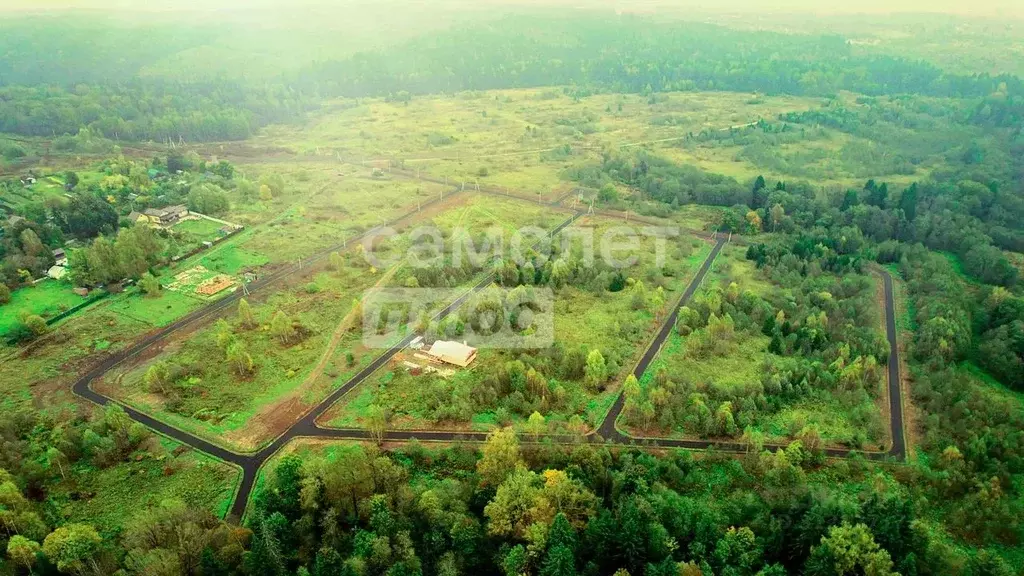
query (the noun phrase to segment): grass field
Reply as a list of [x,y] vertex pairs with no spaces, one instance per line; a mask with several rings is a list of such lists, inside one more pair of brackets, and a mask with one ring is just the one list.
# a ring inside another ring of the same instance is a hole
[[68,385],[79,373],[107,354],[123,348],[136,336],[147,329],[149,325],[109,310],[103,304],[86,309],[86,313],[73,316],[29,347],[16,349],[0,345],[0,409],[8,410],[30,405],[34,400],[43,405],[61,405],[72,399]]
[[50,514],[64,522],[86,522],[94,526],[103,534],[112,536],[117,534],[144,508],[159,505],[167,499],[177,499],[191,506],[208,510],[221,517],[226,515],[234,494],[239,474],[235,468],[189,449],[182,450],[178,444],[168,440],[155,438],[150,443],[160,445],[138,460],[120,463],[105,469],[96,469],[84,464],[76,466],[64,481],[58,483],[50,493],[47,502]]
[[224,225],[202,218],[190,218],[176,224],[169,229],[174,236],[174,240],[170,242],[168,248],[171,252],[170,257],[186,254],[202,246],[204,242],[211,242],[222,236],[219,231]]
[[174,225],[171,230],[196,237],[197,239],[208,240],[216,237],[219,230],[225,225],[203,218],[189,218],[181,221]]
[[12,292],[10,302],[0,306],[0,339],[11,329],[20,322],[19,316],[23,313],[39,315],[46,319],[51,318],[74,306],[82,303],[85,299],[75,294],[70,283],[48,279],[38,284],[21,288]]
[[157,327],[167,326],[179,318],[205,304],[204,300],[196,296],[170,290],[161,290],[158,296],[149,296],[142,294],[140,290],[132,288],[125,295],[111,301],[107,308],[111,311],[122,315],[128,318]]
[[[416,98],[407,104],[372,99],[333,102],[316,115],[302,130],[281,126],[267,128],[254,141],[255,146],[284,147],[301,155],[341,153],[346,158],[386,167],[388,160],[472,187],[477,182],[550,199],[573,188],[560,175],[569,166],[601,158],[601,151],[646,149],[678,162],[689,164],[745,182],[763,174],[768,180],[807,180],[840,193],[847,186],[860,186],[870,177],[901,187],[944,166],[944,144],[924,146],[923,152],[908,159],[900,155],[906,141],[921,137],[931,124],[925,119],[913,129],[893,123],[874,134],[813,124],[792,124],[782,132],[781,114],[825,109],[834,103],[826,99],[785,97],[715,92],[660,93],[651,98],[637,95],[594,95],[574,100],[557,89],[481,91]],[[963,141],[978,134],[939,130],[929,137],[934,143]],[[835,101],[852,110],[863,110],[855,95],[840,94]],[[750,124],[763,120],[773,127],[766,131]],[[906,114],[925,114],[892,104]]]
[[663,367],[671,374],[680,375],[714,389],[729,393],[740,391],[760,381],[763,363],[768,359],[767,348],[770,338],[760,335],[744,335],[739,339],[734,353],[725,356],[702,359],[690,357],[682,353],[685,348],[683,338],[674,332],[663,351],[664,365],[655,364],[645,377]]
[[[765,394],[765,377],[775,371],[794,370],[793,357],[775,355],[769,351],[770,338],[762,333],[760,322],[744,327],[736,325],[734,335],[710,342],[711,352],[702,340],[693,341],[694,335],[684,336],[675,330],[640,381],[643,398],[658,385],[656,375],[662,372],[674,385],[673,394],[700,395],[713,411],[727,401],[735,408],[747,404],[748,416],[739,424],[737,435],[746,425],[760,431],[768,442],[786,443],[808,426],[814,426],[826,443],[859,446],[869,449],[883,448],[886,431],[882,415],[872,399],[827,388],[814,388],[795,400],[786,401],[776,409],[766,410],[755,402]],[[730,291],[739,294],[750,292],[782,309],[792,310],[799,298],[798,289],[781,287],[745,258],[746,246],[730,244],[721,251],[690,307],[700,307],[702,299],[710,293],[724,294]],[[620,420],[623,429],[634,435],[652,434],[669,437],[703,437],[692,420],[684,426],[678,419],[668,423],[652,419],[650,429],[638,427],[635,417]],[[884,378],[877,385],[878,393],[884,393]]]
[[230,275],[236,275],[247,268],[257,268],[268,263],[269,258],[261,254],[247,251],[235,245],[230,245],[221,250],[207,254],[199,259],[199,263],[208,269]]

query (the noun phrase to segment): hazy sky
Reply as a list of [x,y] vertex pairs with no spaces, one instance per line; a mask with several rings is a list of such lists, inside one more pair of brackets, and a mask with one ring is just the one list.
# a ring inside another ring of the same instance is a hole
[[[1024,0],[747,0],[450,0],[421,0],[413,3],[422,7],[433,4],[441,4],[451,8],[461,4],[475,8],[515,5],[543,6],[556,4],[563,6],[596,7],[625,10],[694,10],[703,12],[805,12],[826,14],[845,13],[934,12],[984,16],[1000,15],[1024,18]],[[17,11],[29,11],[75,9],[130,11],[175,10],[228,10],[283,7],[293,11],[312,4],[333,6],[344,10],[362,2],[350,0],[77,0],[0,0],[0,10]]]

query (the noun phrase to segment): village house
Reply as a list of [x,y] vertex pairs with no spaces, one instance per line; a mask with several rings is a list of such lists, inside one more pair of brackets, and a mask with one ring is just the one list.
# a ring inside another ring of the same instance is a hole
[[141,212],[135,211],[134,210],[125,218],[133,225],[140,223],[147,224],[151,224],[152,222],[149,217]]
[[147,217],[152,223],[167,226],[171,225],[177,222],[182,218],[189,215],[187,207],[183,205],[176,205],[163,208],[151,208],[144,211],[143,215]]
[[67,256],[66,251],[62,248],[58,248],[51,251],[55,261],[55,266],[66,266],[67,262]]

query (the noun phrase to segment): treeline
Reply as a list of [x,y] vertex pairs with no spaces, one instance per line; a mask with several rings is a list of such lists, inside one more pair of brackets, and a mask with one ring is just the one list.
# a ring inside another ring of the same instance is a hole
[[160,18],[131,22],[79,12],[69,16],[47,16],[5,18],[0,24],[0,50],[5,56],[0,63],[0,86],[26,85],[46,85],[73,86],[81,84],[114,84],[130,81],[138,77],[143,68],[155,64],[169,55],[207,42],[217,32],[202,23],[168,22]]
[[[775,94],[829,95],[845,89],[868,94],[918,93],[939,96],[978,98],[1002,91],[1017,99],[1024,93],[1024,86],[1015,76],[962,76],[946,74],[931,64],[883,56],[858,56],[843,38],[835,36],[791,35],[761,31],[737,30],[699,23],[663,23],[640,17],[603,18],[575,15],[571,18],[515,16],[416,39],[392,49],[358,54],[348,59],[314,65],[300,77],[302,83],[321,92],[353,97],[405,92],[413,94],[572,84],[582,96],[590,89],[632,93],[679,90],[721,90]],[[1011,115],[990,112],[984,118],[1005,126]]]
[[621,200],[611,183],[621,183],[638,192],[631,200],[654,200],[674,207],[691,203],[732,207],[721,223],[722,229],[738,231],[793,231],[812,228],[824,217],[851,229],[855,236],[846,238],[848,243],[881,242],[892,240],[922,243],[935,250],[952,252],[963,260],[966,271],[986,283],[1008,286],[1017,284],[1019,272],[1000,249],[1022,250],[1021,224],[1024,220],[1024,201],[1012,186],[968,170],[936,174],[935,178],[911,185],[901,190],[890,190],[886,183],[868,181],[862,189],[849,189],[842,195],[821,199],[810,184],[777,182],[772,188],[760,176],[749,188],[729,177],[706,172],[696,167],[677,164],[646,152],[632,154],[606,154],[600,163],[571,168],[565,175],[591,188],[600,188],[598,198],[612,205]]
[[[969,479],[955,454],[935,466],[943,473],[930,476],[913,467],[899,482],[860,459],[822,469],[820,457],[796,443],[776,454],[753,449],[738,459],[709,454],[699,460],[682,451],[659,456],[589,445],[521,447],[512,430],[495,431],[480,453],[456,447],[431,452],[415,443],[387,454],[358,446],[341,447],[325,457],[307,453],[283,458],[268,476],[249,520],[253,535],[248,575],[408,575],[412,574],[686,576],[719,574],[752,576],[870,574],[879,575],[1011,575],[1010,565],[989,551],[964,552],[933,529],[924,500],[955,493]],[[1006,497],[990,489],[986,508],[965,512],[959,534],[977,534],[980,542],[1015,542],[1021,528]]]
[[[221,76],[200,81],[176,81],[145,73],[145,68],[157,65],[165,58],[206,44],[221,35],[237,34],[239,30],[232,26],[206,22],[169,21],[123,22],[115,18],[94,18],[82,13],[71,17],[17,18],[0,23],[0,52],[6,56],[0,64],[0,132],[55,138],[77,134],[81,128],[90,128],[95,134],[119,141],[187,141],[243,140],[264,124],[291,121],[317,105],[315,95],[301,95],[280,82],[258,84]],[[75,152],[98,152],[83,146],[71,148],[72,142],[62,141],[63,148]],[[201,67],[205,64],[198,59],[193,65]]]
[[0,88],[0,131],[31,136],[51,137],[78,133],[80,128],[87,127],[109,139],[132,141],[188,141],[241,140],[249,137],[255,129],[267,124],[289,121],[316,107],[317,100],[280,85],[249,86],[240,82],[225,80],[196,83],[181,83],[146,79],[114,85],[108,84],[77,85],[67,89],[56,86],[17,86]]
[[[112,73],[101,65],[118,46],[102,43],[97,49],[73,32],[65,43],[86,54],[79,70],[18,34],[7,40],[10,54],[23,53],[42,63],[40,71],[13,64],[0,73],[0,131],[35,136],[73,134],[86,125],[109,138],[136,141],[178,139],[201,141],[242,139],[267,123],[291,121],[316,106],[322,96],[387,96],[405,102],[413,94],[549,86],[572,86],[568,93],[582,97],[597,91],[636,93],[687,90],[717,90],[823,96],[846,90],[872,95],[915,94],[973,99],[979,103],[969,119],[978,124],[1019,129],[1024,113],[1024,85],[1016,76],[952,75],[926,63],[883,56],[857,55],[844,38],[738,30],[697,23],[661,23],[638,17],[575,17],[571,18],[514,16],[417,38],[394,47],[312,65],[301,73],[257,85],[241,80],[221,79],[179,83],[138,74],[156,55],[136,48],[156,43],[145,40],[122,51],[133,54],[124,72]],[[157,37],[173,49],[182,39]]]

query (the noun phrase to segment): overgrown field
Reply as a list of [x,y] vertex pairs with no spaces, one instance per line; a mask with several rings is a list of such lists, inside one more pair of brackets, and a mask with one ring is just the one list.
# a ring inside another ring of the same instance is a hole
[[[522,283],[530,290],[553,289],[553,344],[543,349],[480,349],[477,360],[466,369],[446,368],[421,374],[409,370],[407,362],[423,364],[413,351],[406,351],[340,402],[336,410],[326,417],[332,426],[367,426],[368,419],[382,413],[389,427],[413,429],[436,428],[489,430],[496,426],[514,425],[536,433],[552,430],[582,432],[600,422],[617,393],[623,374],[627,373],[710,250],[710,245],[687,236],[641,236],[637,228],[624,228],[637,235],[635,245],[616,251],[603,252],[600,247],[612,244],[613,233],[622,231],[626,222],[588,216],[561,233],[563,255],[540,266],[530,261],[524,266],[500,269],[498,282],[510,287]],[[586,258],[584,246],[594,250],[593,262]]]
[[884,331],[876,297],[879,279],[851,271],[839,277],[819,272],[804,279],[788,270],[785,264],[759,269],[747,255],[748,248],[731,244],[723,250],[693,302],[681,311],[677,328],[637,386],[628,391],[623,421],[632,434],[689,437],[742,437],[748,441],[784,443],[796,438],[815,445],[838,444],[871,450],[883,449],[887,442],[885,402]]

